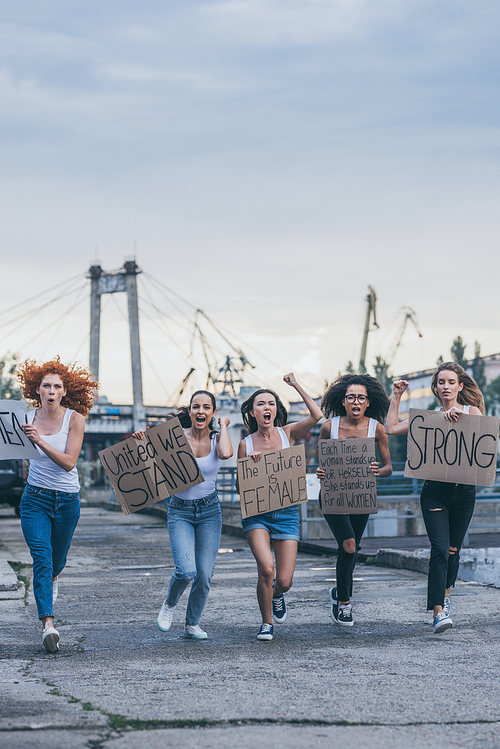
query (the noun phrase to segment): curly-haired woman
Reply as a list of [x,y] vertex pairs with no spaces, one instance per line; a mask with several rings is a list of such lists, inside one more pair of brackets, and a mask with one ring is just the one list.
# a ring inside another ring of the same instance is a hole
[[[423,486],[420,500],[423,518],[431,545],[428,579],[427,609],[433,611],[433,633],[438,634],[453,626],[450,614],[450,592],[455,583],[459,567],[459,553],[475,508],[475,486],[427,480]],[[443,362],[434,373],[431,383],[432,392],[440,403],[445,419],[455,422],[464,414],[480,415],[485,413],[483,397],[479,387],[461,366],[454,362]],[[409,383],[403,379],[393,383],[393,393],[386,423],[386,433],[391,434],[408,434],[409,420],[398,421],[398,414],[401,397]]]
[[36,407],[28,413],[28,423],[22,426],[24,431],[34,444],[40,454],[40,460],[31,460],[27,483],[21,500],[20,509],[22,530],[33,560],[33,590],[43,630],[42,642],[47,652],[56,652],[59,647],[59,634],[53,624],[53,606],[58,590],[58,577],[66,563],[67,556],[80,513],[79,492],[80,488],[76,466],[83,442],[85,420],[97,396],[97,385],[90,372],[75,365],[67,366],[57,359],[39,364],[28,359],[18,369],[17,374],[24,398]]
[[[389,406],[389,400],[381,383],[376,379],[367,374],[355,375],[348,374],[338,378],[330,387],[323,398],[322,409],[327,420],[321,427],[319,440],[375,437],[382,465],[375,461],[368,467],[376,477],[386,477],[392,475],[392,467],[387,438],[383,425]],[[336,586],[329,590],[331,615],[334,622],[344,626],[353,626],[353,620],[351,599],[353,584],[353,574],[362,536],[369,518],[369,514],[325,514],[325,518],[338,544],[338,552],[336,570]],[[317,468],[317,477],[323,479],[326,475],[324,469]]]

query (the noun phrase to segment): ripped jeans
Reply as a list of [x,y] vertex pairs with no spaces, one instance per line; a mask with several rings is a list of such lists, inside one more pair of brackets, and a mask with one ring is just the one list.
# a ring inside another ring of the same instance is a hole
[[[459,567],[459,553],[474,511],[475,501],[475,486],[444,482],[426,481],[423,486],[420,499],[423,518],[431,545],[428,579],[427,610],[431,610],[438,605],[443,606],[446,589],[452,587],[455,583]],[[450,554],[450,548],[457,550]]]
[[199,500],[184,500],[175,496],[170,499],[167,518],[171,549],[175,566],[175,571],[170,580],[166,601],[169,606],[175,606],[188,585],[192,580],[185,620],[188,625],[197,625],[203,612],[209,591],[220,543],[222,523],[221,510],[216,491],[212,494]]
[[[337,596],[339,601],[349,601],[352,596],[353,588],[353,574],[356,563],[361,540],[369,518],[369,514],[340,515],[342,514],[325,514],[324,517],[337,541],[338,545],[338,552],[336,568],[336,576]],[[343,542],[351,538],[355,538],[355,553],[349,553],[344,549]]]

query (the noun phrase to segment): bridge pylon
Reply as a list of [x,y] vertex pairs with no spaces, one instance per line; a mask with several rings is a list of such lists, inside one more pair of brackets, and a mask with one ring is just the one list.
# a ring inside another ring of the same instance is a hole
[[137,285],[137,276],[141,271],[134,260],[125,261],[123,268],[117,271],[105,272],[99,264],[90,266],[88,276],[91,280],[90,323],[90,342],[89,367],[97,382],[99,378],[101,298],[102,294],[123,292],[127,293],[133,394],[133,431],[146,429],[146,418],[143,400],[142,373],[139,324]]

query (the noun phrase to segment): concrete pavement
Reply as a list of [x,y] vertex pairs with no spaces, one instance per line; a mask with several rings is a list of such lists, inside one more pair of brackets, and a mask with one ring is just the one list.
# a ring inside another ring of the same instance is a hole
[[[186,599],[182,599],[171,631],[165,635],[156,628],[156,616],[173,566],[164,521],[148,515],[125,516],[95,508],[84,509],[66,568],[60,578],[60,597],[56,604],[57,626],[61,634],[60,652],[52,656],[44,652],[30,585],[26,600],[17,594],[0,599],[1,642],[0,741],[4,749],[95,747],[129,749],[165,747],[267,747],[274,742],[289,747],[318,747],[338,743],[360,747],[475,747],[500,747],[498,671],[500,663],[500,590],[469,583],[458,583],[452,598],[453,629],[440,636],[431,635],[430,616],[425,610],[426,577],[416,572],[361,565],[357,568],[354,599],[355,627],[345,630],[331,622],[327,599],[335,574],[333,558],[299,554],[294,587],[287,596],[289,614],[285,625],[275,625],[276,638],[269,644],[254,639],[260,625],[255,594],[256,566],[244,540],[224,536],[211,592],[202,622],[210,637],[206,642],[185,641],[181,636]],[[30,578],[29,556],[16,518],[3,513],[0,517],[1,551],[16,564],[20,578]]]

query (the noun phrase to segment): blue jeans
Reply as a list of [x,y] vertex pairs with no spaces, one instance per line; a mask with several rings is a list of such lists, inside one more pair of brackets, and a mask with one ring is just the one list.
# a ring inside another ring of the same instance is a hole
[[175,496],[170,499],[167,520],[171,549],[175,566],[175,571],[170,580],[166,601],[167,605],[175,606],[189,583],[193,580],[188,602],[185,621],[189,625],[197,625],[202,615],[209,592],[220,542],[222,523],[221,509],[217,493],[198,500],[184,500]]
[[53,578],[59,575],[64,568],[74,532],[80,515],[79,494],[51,490],[26,484],[20,505],[21,527],[33,560],[33,590],[40,619],[53,616],[53,605],[52,596]]

